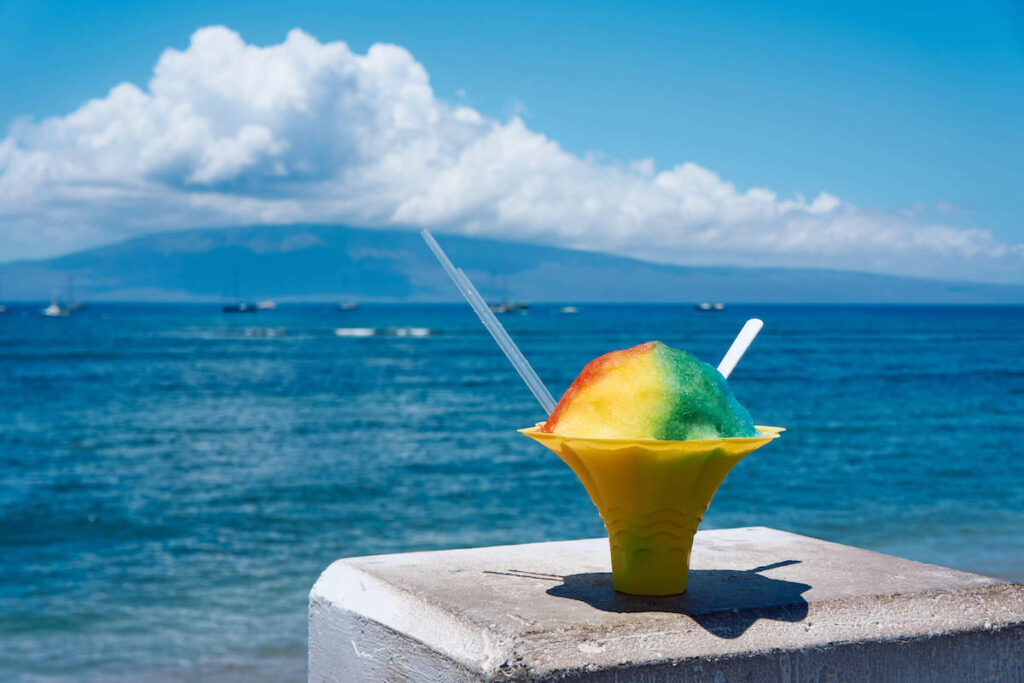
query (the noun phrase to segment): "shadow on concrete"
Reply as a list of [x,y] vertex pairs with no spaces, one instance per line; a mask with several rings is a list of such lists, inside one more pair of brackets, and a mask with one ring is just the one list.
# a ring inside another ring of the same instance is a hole
[[808,616],[808,604],[802,594],[812,587],[807,584],[770,578],[761,574],[766,571],[799,563],[795,559],[747,570],[690,570],[687,593],[681,595],[657,597],[635,596],[614,592],[611,573],[587,573],[564,576],[562,584],[548,589],[547,593],[552,596],[582,601],[597,609],[619,613],[666,612],[686,615],[710,633],[721,638],[731,639],[741,637],[759,618],[790,622],[801,622]]

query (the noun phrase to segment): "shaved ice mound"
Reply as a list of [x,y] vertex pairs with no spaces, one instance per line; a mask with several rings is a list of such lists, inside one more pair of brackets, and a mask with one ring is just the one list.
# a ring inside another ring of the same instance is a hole
[[669,347],[657,340],[628,349],[608,353],[590,362],[565,393],[540,432],[576,437],[679,441],[757,436],[757,432],[750,414],[736,399],[722,375],[714,368],[687,352]]

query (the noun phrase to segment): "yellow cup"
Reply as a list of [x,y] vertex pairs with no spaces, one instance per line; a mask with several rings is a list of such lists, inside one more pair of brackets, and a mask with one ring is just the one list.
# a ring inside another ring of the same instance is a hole
[[640,440],[573,437],[539,432],[538,426],[519,431],[546,446],[567,463],[581,481],[604,521],[609,536],[614,589],[623,593],[649,596],[679,594],[686,591],[690,556],[694,534],[717,489],[733,466],[747,455],[781,435],[782,428],[759,426],[756,437],[682,441]]

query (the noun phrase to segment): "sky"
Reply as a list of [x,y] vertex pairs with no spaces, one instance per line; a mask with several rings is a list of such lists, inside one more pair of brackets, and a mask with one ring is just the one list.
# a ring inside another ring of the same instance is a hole
[[0,261],[53,256],[157,230],[257,223],[336,222],[354,225],[416,227],[605,251],[672,263],[815,266],[1024,284],[1024,133],[1024,12],[1013,2],[943,3],[478,3],[60,2],[0,0]]

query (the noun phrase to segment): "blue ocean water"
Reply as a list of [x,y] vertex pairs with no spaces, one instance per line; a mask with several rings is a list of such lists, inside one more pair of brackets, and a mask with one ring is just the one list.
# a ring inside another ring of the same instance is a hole
[[[224,315],[213,305],[95,305],[67,319],[46,319],[26,305],[0,317],[0,679],[299,680],[305,676],[306,595],[319,573],[336,558],[353,555],[600,536],[604,528],[581,486],[557,457],[514,431],[542,419],[542,412],[466,306],[376,306],[341,313],[326,305],[295,305],[253,315]],[[746,318],[762,317],[766,327],[729,382],[758,423],[788,427],[782,438],[743,461],[726,480],[706,516],[704,528],[765,525],[972,571],[1024,581],[1024,308],[733,306],[723,313],[699,313],[686,306],[582,306],[579,315],[560,315],[554,306],[502,319],[557,396],[591,357],[655,338],[716,363]],[[432,330],[429,336],[366,336],[366,329],[417,328]]]

